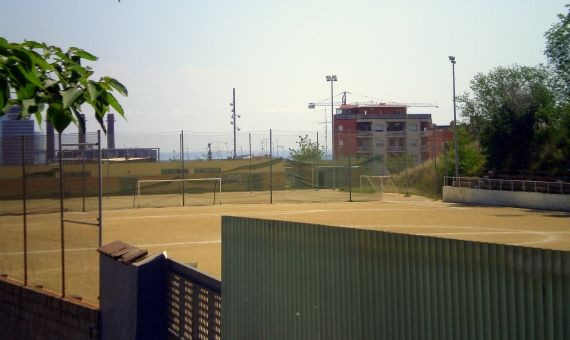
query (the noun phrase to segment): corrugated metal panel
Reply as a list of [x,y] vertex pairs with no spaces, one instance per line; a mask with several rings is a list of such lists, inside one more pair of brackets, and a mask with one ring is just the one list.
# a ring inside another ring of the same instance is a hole
[[232,217],[222,217],[222,269],[223,307],[222,334],[229,339],[540,339],[570,339],[570,252],[547,250],[356,229],[288,222]]

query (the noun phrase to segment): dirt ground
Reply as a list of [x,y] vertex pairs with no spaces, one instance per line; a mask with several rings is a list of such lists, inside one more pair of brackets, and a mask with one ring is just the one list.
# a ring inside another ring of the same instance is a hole
[[[147,250],[151,253],[166,252],[168,256],[184,263],[197,263],[200,270],[218,278],[221,274],[221,215],[227,215],[286,220],[423,235],[561,250],[570,250],[570,213],[498,207],[472,206],[447,203],[414,196],[409,198],[394,194],[384,194],[382,201],[354,202],[342,202],[341,197],[347,198],[346,193],[334,193],[340,199],[327,203],[221,204],[202,206],[105,210],[103,217],[103,244],[119,239]],[[58,213],[28,215],[28,280],[30,285],[41,284],[45,288],[61,292],[61,274],[60,225]],[[67,223],[65,231],[66,294],[78,295],[91,302],[97,302],[98,288],[98,256],[95,250],[98,243],[98,233],[95,226]],[[0,272],[23,281],[23,257],[22,216],[6,216],[0,216]],[[83,221],[95,221],[95,213],[67,212],[64,218]]]

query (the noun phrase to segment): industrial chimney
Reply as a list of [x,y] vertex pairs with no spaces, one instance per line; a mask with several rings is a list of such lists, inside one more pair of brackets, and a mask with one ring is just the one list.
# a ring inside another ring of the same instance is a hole
[[86,137],[86,130],[81,128],[82,125],[84,126],[86,125],[86,121],[85,114],[80,113],[79,115],[79,119],[83,121],[83,123],[84,124],[79,124],[79,130],[78,138],[79,148],[80,150],[84,150],[85,149]]
[[55,157],[55,147],[54,132],[54,128],[52,124],[47,121],[46,122],[46,163],[48,164],[53,162]]
[[115,117],[114,119],[114,114],[110,113],[107,116],[107,148],[108,150],[115,149],[115,142],[114,127]]

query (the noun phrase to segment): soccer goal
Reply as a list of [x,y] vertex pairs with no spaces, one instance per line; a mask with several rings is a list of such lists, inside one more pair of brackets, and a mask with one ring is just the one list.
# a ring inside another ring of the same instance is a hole
[[390,176],[378,176],[364,175],[360,175],[359,183],[360,185],[360,192],[370,192],[375,193],[382,196],[384,192],[389,191],[393,188],[396,193],[398,193],[398,189],[393,182]]
[[202,197],[202,202],[210,202],[213,193],[213,205],[216,201],[216,192],[222,193],[222,178],[216,177],[214,178],[176,179],[158,180],[137,180],[136,200],[139,209],[141,206],[141,199],[146,196],[150,196],[148,206],[155,206],[170,205],[162,203],[175,197],[179,197],[181,206],[186,206],[186,196],[190,194],[196,195]]

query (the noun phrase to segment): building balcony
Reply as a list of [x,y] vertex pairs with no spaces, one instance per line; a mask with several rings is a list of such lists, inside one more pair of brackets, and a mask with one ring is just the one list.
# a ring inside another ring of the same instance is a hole
[[398,131],[387,131],[386,134],[389,137],[402,137],[406,136],[406,132],[405,130],[402,130]]
[[363,138],[372,137],[373,133],[373,131],[367,130],[357,130],[356,132],[356,136],[360,138]]
[[388,152],[405,152],[407,150],[406,147],[407,146],[388,146],[387,149]]

